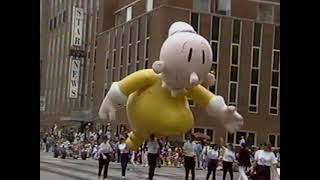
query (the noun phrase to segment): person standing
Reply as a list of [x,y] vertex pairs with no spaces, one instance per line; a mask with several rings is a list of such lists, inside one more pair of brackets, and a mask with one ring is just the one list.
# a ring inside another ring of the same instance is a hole
[[216,144],[211,144],[207,149],[206,147],[204,154],[206,154],[206,155],[208,162],[208,172],[206,178],[206,180],[209,180],[209,178],[212,172],[212,180],[215,180],[216,178],[216,170],[218,163],[219,152]]
[[122,171],[122,179],[125,179],[125,174],[128,162],[129,162],[129,151],[128,147],[125,143],[124,138],[120,138],[120,144],[118,144],[118,148],[120,152],[120,159]]
[[198,169],[202,168],[201,163],[201,158],[202,148],[203,150],[201,142],[198,141],[195,146],[196,160],[196,164],[197,168],[200,168]]
[[237,159],[239,163],[239,170],[240,176],[239,174],[238,180],[245,179],[243,180],[248,180],[248,178],[245,172],[246,172],[249,167],[251,166],[250,159],[250,152],[247,148],[244,142],[243,144],[242,142],[241,147],[241,148],[238,153]]
[[233,180],[233,162],[235,162],[236,158],[235,159],[235,154],[234,149],[232,144],[228,144],[227,148],[223,146],[222,146],[224,150],[223,156],[222,161],[223,159],[223,180],[227,179],[226,178],[226,175],[228,171],[230,175],[230,179]]
[[271,168],[273,168],[275,169],[277,164],[277,160],[274,153],[271,151],[272,145],[270,144],[264,144],[263,149],[259,151],[256,151],[254,158],[254,160],[252,172],[251,174],[255,174],[253,176],[253,180],[270,180],[271,178]]
[[187,137],[187,141],[184,144],[183,149],[184,157],[185,175],[185,179],[188,180],[189,175],[189,171],[191,171],[192,180],[196,179],[195,178],[195,155],[196,157],[195,149],[196,145],[194,141],[193,142],[194,138],[192,135]]
[[98,158],[99,163],[99,167],[98,174],[99,179],[100,179],[102,170],[104,167],[104,172],[103,179],[105,180],[107,178],[108,172],[108,168],[110,160],[110,155],[113,151],[112,147],[111,146],[107,137],[104,137],[103,142],[100,144],[98,152],[99,160]]
[[239,143],[240,145],[241,147],[241,145],[246,143],[245,138],[244,140],[244,136],[241,136],[241,139]]
[[160,147],[158,142],[155,138],[154,134],[151,134],[150,137],[150,139],[147,144],[148,154],[148,158],[149,172],[148,179],[151,180],[153,179],[154,174],[157,163],[157,161],[159,154],[158,155]]

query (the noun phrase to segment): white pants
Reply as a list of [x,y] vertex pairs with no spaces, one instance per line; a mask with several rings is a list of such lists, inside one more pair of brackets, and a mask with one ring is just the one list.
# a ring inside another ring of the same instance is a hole
[[245,172],[245,167],[241,166],[239,166],[239,175],[238,180],[244,179],[242,180],[248,180],[248,178]]

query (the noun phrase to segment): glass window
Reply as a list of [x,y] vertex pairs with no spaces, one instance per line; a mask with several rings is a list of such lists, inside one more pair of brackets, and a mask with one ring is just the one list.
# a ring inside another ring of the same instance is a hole
[[192,13],[191,16],[191,25],[197,33],[198,32],[198,28],[199,22],[198,24],[199,20],[199,14],[197,13]]
[[193,107],[195,105],[193,100],[192,99],[188,99],[188,103],[190,107]]
[[259,3],[258,8],[258,20],[261,21],[269,22],[273,22],[273,6],[271,5],[266,4],[262,3]]
[[280,147],[280,135],[278,135],[277,138],[277,147],[281,148]]
[[146,11],[148,12],[152,10],[153,8],[153,0],[147,0],[146,5]]
[[272,72],[272,86],[278,87],[279,85],[279,72]]
[[114,68],[116,65],[116,51],[113,51],[113,64],[112,62]]
[[230,72],[231,76],[230,81],[232,81],[237,82],[238,78],[238,67],[232,66],[231,67],[231,74]]
[[128,63],[130,64],[131,63],[131,59],[132,53],[132,51],[131,53],[132,49],[131,45],[128,45]]
[[194,133],[198,132],[203,133],[204,133],[204,129],[202,128],[194,128]]
[[218,0],[218,13],[224,15],[230,15],[231,7],[231,0]]
[[262,29],[262,25],[258,23],[254,23],[254,35],[253,44],[254,46],[258,46],[259,48],[261,41],[261,35]]
[[136,45],[136,61],[139,61],[140,57],[140,52],[139,54],[140,50],[140,42],[137,42]]
[[129,44],[133,43],[132,42],[133,34],[133,29],[131,23],[129,26]]
[[240,43],[240,35],[241,21],[239,20],[233,20],[233,38],[232,42],[238,44]]
[[212,61],[215,62],[217,61],[218,49],[218,43],[214,42],[213,41],[211,45],[213,56],[213,57]]
[[213,71],[216,78],[217,78],[217,65],[218,64],[212,63],[211,67],[211,71]]
[[271,107],[277,107],[277,94],[278,96],[277,92],[278,94],[278,89],[274,88],[272,88],[271,91]]
[[136,62],[135,72],[136,71],[138,71],[140,69],[139,64],[139,62]]
[[271,108],[269,112],[272,114],[277,114],[278,112],[279,111],[275,108]]
[[186,138],[192,134],[192,129],[189,130],[189,131],[185,133],[185,141],[186,139]]
[[275,135],[269,135],[269,141],[268,142],[272,144],[272,147],[275,147],[275,142],[276,140]]
[[280,50],[280,26],[276,26],[275,29],[275,34],[274,45],[274,49],[276,49]]
[[234,133],[230,134],[232,133],[228,133],[227,136],[227,143],[234,143]]
[[53,28],[56,28],[57,24],[57,17],[54,17],[54,23]]
[[149,37],[150,33],[150,18],[149,14],[147,14],[146,19],[146,37]]
[[210,12],[210,0],[193,0],[193,10],[199,12]]
[[256,112],[257,111],[257,107],[255,106],[250,106],[249,109],[250,112]]
[[127,8],[126,11],[126,21],[130,21],[132,18],[132,7],[131,6]]
[[137,35],[137,41],[141,40],[140,39],[140,25],[141,27],[140,22],[140,18],[138,18],[137,21],[137,30],[136,28],[137,32],[136,31]]
[[247,145],[250,146],[255,145],[255,133],[250,133],[249,131],[248,136],[246,140]]
[[256,48],[251,49],[253,50],[252,65],[252,67],[259,67],[259,58],[260,50]]
[[258,84],[259,70],[255,69],[252,69],[251,74],[251,84]]
[[250,102],[251,105],[256,105],[257,103],[257,86],[251,86],[251,89]]
[[214,84],[213,86],[209,86],[209,91],[213,93],[215,93],[215,90],[216,86]]
[[144,65],[144,69],[148,69],[148,60],[146,60]]
[[116,69],[113,68],[112,71],[112,80],[113,82],[117,81],[116,73]]
[[236,101],[236,96],[237,84],[235,83],[230,83],[230,92],[229,97],[230,95],[229,100],[229,104],[230,102],[233,103],[231,102],[235,103]]
[[211,129],[207,129],[206,134],[210,137],[209,140],[209,141],[213,141],[213,130]]
[[119,75],[120,73],[120,79],[124,78],[123,77],[123,67],[119,67],[119,72],[120,70]]
[[212,36],[211,34],[212,38],[211,36],[212,40],[220,41],[219,40],[219,36],[220,22],[220,18],[215,16],[212,16],[212,24],[211,22],[212,28]]
[[240,144],[241,137],[242,137],[246,138],[247,134],[246,132],[237,132],[236,135],[236,144]]
[[145,59],[148,59],[149,55],[149,39],[146,39],[145,44],[146,48],[145,46]]
[[239,46],[235,45],[233,45],[232,48],[232,64],[234,65],[238,65],[239,53]]
[[271,69],[275,70],[279,70],[280,64],[280,52],[276,51],[274,51],[273,60],[273,68]]

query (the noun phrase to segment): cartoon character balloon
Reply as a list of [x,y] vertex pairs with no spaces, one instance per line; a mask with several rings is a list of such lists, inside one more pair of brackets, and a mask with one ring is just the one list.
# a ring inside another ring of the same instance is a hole
[[100,108],[99,113],[100,118],[114,120],[117,107],[126,103],[127,115],[130,125],[133,130],[126,141],[127,145],[131,150],[135,150],[152,134],[159,136],[166,136],[184,133],[190,130],[194,124],[194,118],[189,106],[187,98],[191,98],[198,104],[204,107],[210,116],[216,116],[228,131],[233,132],[239,129],[243,124],[243,117],[236,111],[235,107],[226,105],[224,99],[220,96],[215,95],[200,84],[204,82],[211,85],[214,84],[215,79],[213,75],[209,73],[212,61],[212,50],[207,40],[195,32],[193,28],[189,24],[182,22],[174,22],[169,29],[169,36],[163,44],[160,53],[160,60],[153,63],[152,69],[146,69],[135,72],[129,75],[120,81],[112,84]]

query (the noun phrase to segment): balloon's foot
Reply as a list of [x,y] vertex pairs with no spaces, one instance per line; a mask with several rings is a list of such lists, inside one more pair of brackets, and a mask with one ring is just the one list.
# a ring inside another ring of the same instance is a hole
[[142,135],[136,132],[132,132],[128,135],[130,136],[127,138],[125,143],[126,143],[129,149],[133,151],[137,151],[140,145],[143,143],[144,139]]

